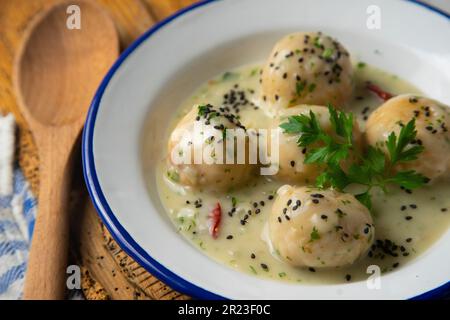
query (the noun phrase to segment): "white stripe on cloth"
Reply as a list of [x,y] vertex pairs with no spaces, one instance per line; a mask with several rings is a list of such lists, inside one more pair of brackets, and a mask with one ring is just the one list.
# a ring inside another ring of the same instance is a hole
[[9,285],[6,290],[1,296],[2,296],[4,300],[16,300],[20,298],[21,298],[21,293],[17,298],[17,293],[22,291],[22,289],[24,285],[24,279],[23,277],[16,280],[10,284]]
[[22,234],[24,239],[26,239],[29,241],[28,225],[23,213],[23,196],[20,194],[14,196],[11,203],[12,209],[11,211],[13,215],[18,227]]
[[9,115],[5,117],[0,117],[0,299],[20,299],[22,295],[23,286],[30,241],[31,236],[36,214],[36,202],[20,169],[14,167],[15,135],[15,127],[13,115]]
[[0,196],[3,196],[12,194],[13,188],[13,162],[15,147],[15,124],[14,117],[10,114],[4,117],[0,117]]

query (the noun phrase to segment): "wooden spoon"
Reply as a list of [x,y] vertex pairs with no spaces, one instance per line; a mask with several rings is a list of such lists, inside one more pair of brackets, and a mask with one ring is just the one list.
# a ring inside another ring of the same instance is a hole
[[[69,233],[69,217],[67,206],[74,147],[83,125],[88,108],[101,79],[118,56],[119,47],[117,34],[113,23],[107,14],[92,1],[84,0],[76,0],[57,4],[47,9],[30,24],[14,65],[14,83],[19,105],[29,125],[39,149],[40,165],[40,182],[38,216],[35,225],[25,282],[24,299],[63,299],[65,296]],[[68,29],[66,22],[73,12],[68,11],[69,4],[80,7],[81,29]]]

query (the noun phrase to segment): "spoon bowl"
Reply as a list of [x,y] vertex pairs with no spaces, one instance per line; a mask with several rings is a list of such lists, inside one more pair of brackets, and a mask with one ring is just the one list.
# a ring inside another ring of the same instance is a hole
[[109,67],[117,54],[117,37],[111,21],[107,14],[96,6],[86,1],[79,1],[78,5],[80,9],[80,29],[68,29],[67,20],[71,17],[67,12],[68,3],[62,3],[47,10],[36,19],[26,36],[17,65],[17,77],[18,91],[22,94],[23,102],[32,118],[44,125],[58,126],[84,119],[95,89],[104,73]]

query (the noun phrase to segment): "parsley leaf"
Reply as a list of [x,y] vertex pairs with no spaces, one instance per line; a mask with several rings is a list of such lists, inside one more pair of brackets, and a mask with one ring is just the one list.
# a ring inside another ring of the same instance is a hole
[[236,207],[237,203],[237,199],[234,197],[231,198],[232,204],[233,205],[231,206]]
[[327,48],[323,53],[322,57],[326,59],[331,58],[334,52],[333,48]]
[[385,171],[386,159],[384,154],[382,150],[369,146],[367,150],[367,152],[365,156],[365,161],[366,166],[370,167],[373,172],[377,174],[381,174]]
[[226,81],[234,79],[239,78],[239,73],[227,71],[228,72],[225,72],[222,76],[222,81]]
[[[348,186],[352,184],[362,185],[366,188],[364,192],[354,195],[358,200],[368,208],[372,209],[371,190],[376,187],[386,192],[389,184],[396,184],[408,189],[420,188],[430,180],[416,171],[396,171],[395,167],[397,164],[415,160],[425,147],[415,144],[417,132],[414,119],[403,125],[398,135],[393,131],[385,142],[387,150],[387,156],[381,148],[369,146],[364,154],[358,148],[354,148],[353,129],[354,118],[352,114],[339,111],[328,105],[329,117],[333,134],[329,134],[322,129],[314,113],[310,110],[309,115],[302,114],[289,117],[287,121],[279,126],[288,134],[295,134],[299,135],[297,143],[301,148],[307,147],[304,163],[321,165],[324,171],[316,178],[316,186],[320,188],[333,188],[342,191]],[[351,151],[357,160],[344,171],[341,166],[341,161],[349,158]]]
[[284,131],[285,133],[294,134],[301,133],[301,136],[299,137],[298,144],[300,146],[305,146],[313,143],[317,141],[322,130],[312,110],[309,117],[303,114],[296,116],[292,116],[288,118],[288,122],[280,125],[280,126]]
[[355,195],[355,198],[370,210],[372,209],[372,203],[371,199],[370,190],[367,190],[366,192],[359,194]]
[[316,240],[319,240],[320,239],[320,235],[317,228],[314,226],[310,235],[310,242],[312,242]]
[[389,152],[390,160],[393,166],[399,162],[404,162],[413,160],[417,159],[418,154],[420,154],[424,149],[424,147],[420,145],[416,145],[408,148],[406,147],[413,142],[416,138],[417,132],[415,128],[415,120],[414,118],[407,123],[407,124],[403,126],[397,138],[395,132],[391,132],[386,143],[387,148]]
[[306,86],[306,81],[300,82],[302,81],[297,81],[296,84],[296,93],[299,97],[301,95]]
[[208,112],[208,107],[205,105],[199,105],[198,108],[198,114],[199,116],[203,116],[207,114]]
[[332,127],[336,134],[344,138],[348,143],[352,144],[353,122],[353,115],[351,112],[347,115],[343,112],[339,112],[339,115],[337,112],[331,105],[328,105],[328,109],[330,114],[330,120]]
[[389,182],[395,183],[407,189],[414,189],[418,188],[422,186],[429,181],[429,179],[418,173],[412,170],[408,170],[410,171],[401,171],[397,172],[394,176],[386,180]]

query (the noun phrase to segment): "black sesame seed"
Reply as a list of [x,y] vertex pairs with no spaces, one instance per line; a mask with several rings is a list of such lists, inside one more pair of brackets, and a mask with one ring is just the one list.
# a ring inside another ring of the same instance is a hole
[[311,272],[316,272],[316,270],[314,268],[310,267],[307,269]]
[[348,273],[345,277],[346,281],[350,281],[351,279],[351,275],[349,274]]
[[264,269],[266,271],[270,270],[269,269],[267,265],[263,263],[260,264],[263,270]]
[[315,194],[311,194],[311,197],[316,198],[323,198],[325,197],[321,194],[317,193]]
[[410,243],[412,240],[412,238],[408,238],[407,237],[406,242]]
[[396,264],[395,262],[392,266],[394,267],[392,268],[397,268],[399,265],[398,261]]
[[294,167],[295,165],[295,161],[291,160],[290,163],[291,167]]
[[409,221],[410,220],[414,218],[411,216],[406,216],[405,219]]
[[447,210],[447,208],[441,208],[441,212],[446,212]]
[[367,227],[365,228],[364,228],[363,232],[366,234],[370,233],[369,232],[369,228]]
[[255,214],[259,214],[260,213],[260,209],[259,208],[255,210]]
[[281,217],[278,217],[278,222],[281,223],[282,221]]
[[257,256],[253,253],[251,253],[251,259],[255,259],[256,257]]
[[260,203],[261,206],[264,206],[265,204],[265,202],[261,200]]
[[289,222],[290,218],[288,215],[287,215],[285,215],[286,220],[288,220]]
[[326,220],[328,218],[327,215],[321,215],[321,219]]
[[254,201],[253,206],[255,209],[258,205],[258,203],[256,202],[255,203]]
[[283,79],[286,79],[287,77],[287,73],[284,73],[283,75]]
[[417,207],[417,205],[415,204],[410,204],[410,206],[412,209],[416,209]]
[[287,206],[290,206],[292,202],[292,199],[289,199],[287,202]]
[[317,199],[312,199],[312,202],[316,204],[320,203],[319,202],[319,200]]
[[402,205],[400,209],[402,210],[400,211],[403,211],[407,209],[408,208],[404,205]]
[[287,212],[287,208],[284,208],[283,210],[283,214],[286,214]]
[[233,236],[232,235],[229,235],[225,238],[229,240],[233,239]]
[[273,195],[269,195],[268,198],[268,200],[273,200],[274,198],[274,196]]

